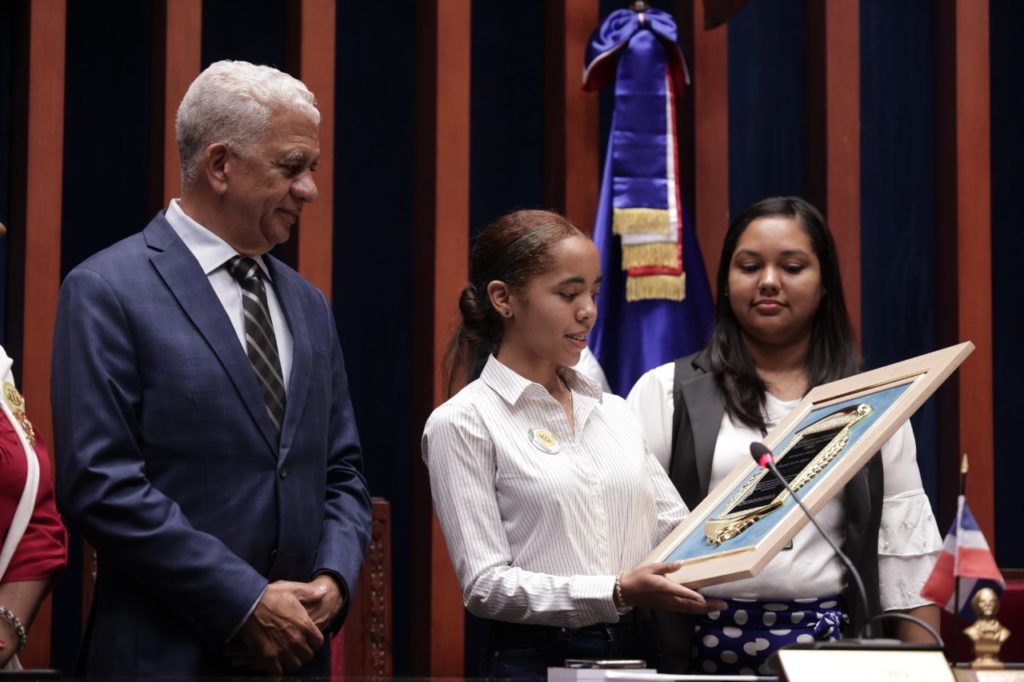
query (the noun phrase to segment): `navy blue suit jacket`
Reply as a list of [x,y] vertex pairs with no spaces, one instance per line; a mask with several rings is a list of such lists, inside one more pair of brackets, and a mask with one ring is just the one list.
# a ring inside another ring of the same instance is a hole
[[[353,589],[369,539],[370,503],[361,468],[361,453],[336,326],[326,297],[293,270],[272,257],[266,258],[274,286],[295,341],[284,423],[278,443],[251,366],[226,313],[199,264],[160,213],[143,231],[93,256],[70,272],[61,289],[54,342],[52,387],[58,501],[65,517],[97,550],[99,566],[92,611],[82,653],[87,675],[128,677],[186,677],[230,673],[221,651],[270,580],[306,581],[325,570]],[[302,674],[325,674],[330,663],[326,644]]]

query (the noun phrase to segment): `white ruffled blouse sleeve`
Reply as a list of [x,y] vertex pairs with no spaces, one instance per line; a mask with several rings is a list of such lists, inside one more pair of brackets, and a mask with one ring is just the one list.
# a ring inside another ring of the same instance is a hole
[[921,597],[920,592],[934,565],[938,553],[942,547],[942,541],[929,500],[923,489],[916,457],[916,443],[911,425],[907,421],[882,448],[882,454],[885,480],[881,523],[878,542],[880,599],[883,610],[904,610],[928,604],[928,600]]

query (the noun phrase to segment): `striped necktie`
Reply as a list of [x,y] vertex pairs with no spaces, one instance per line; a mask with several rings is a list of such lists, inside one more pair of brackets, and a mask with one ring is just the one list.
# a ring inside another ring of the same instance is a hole
[[261,269],[254,258],[237,256],[227,262],[228,270],[241,286],[246,352],[257,378],[271,420],[279,434],[284,415],[286,394],[274,330],[269,311]]

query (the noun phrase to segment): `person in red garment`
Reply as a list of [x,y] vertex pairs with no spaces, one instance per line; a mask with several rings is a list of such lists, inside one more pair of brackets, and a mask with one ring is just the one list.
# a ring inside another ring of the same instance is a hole
[[[0,435],[0,519],[3,525],[3,543],[0,552],[0,666],[4,670],[17,670],[21,667],[17,657],[27,643],[29,629],[41,602],[67,563],[67,534],[55,507],[49,454],[26,414],[25,403],[13,382],[12,361],[0,346],[0,376],[2,380]],[[0,222],[0,237],[7,232]]]

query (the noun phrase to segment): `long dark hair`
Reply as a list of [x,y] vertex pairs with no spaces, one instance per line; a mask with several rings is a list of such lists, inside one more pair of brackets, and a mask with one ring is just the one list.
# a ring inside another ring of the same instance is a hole
[[469,281],[460,294],[459,307],[462,319],[449,344],[445,357],[444,368],[449,396],[453,393],[456,380],[461,374],[468,383],[478,376],[489,354],[496,351],[501,341],[504,326],[501,317],[493,307],[487,293],[489,282],[500,280],[513,289],[522,288],[532,278],[547,271],[552,266],[551,247],[566,238],[585,235],[567,219],[555,213],[541,210],[520,210],[505,215],[488,225],[479,235],[472,251],[469,272]]
[[761,200],[746,208],[731,225],[725,237],[717,274],[716,320],[709,348],[710,367],[725,395],[727,412],[734,418],[748,426],[763,429],[765,425],[763,410],[766,386],[759,376],[747,349],[739,322],[726,295],[731,261],[740,237],[753,221],[767,217],[790,217],[795,219],[808,236],[813,250],[819,261],[823,296],[813,319],[810,343],[805,362],[811,387],[854,374],[859,370],[859,357],[845,303],[835,243],[822,215],[815,207],[799,197],[775,197]]

